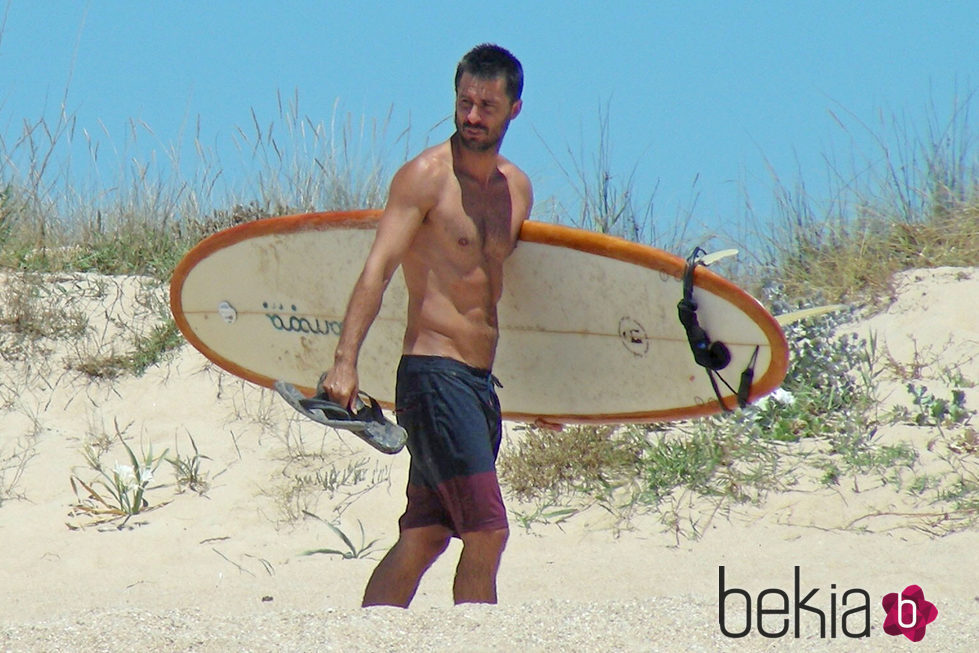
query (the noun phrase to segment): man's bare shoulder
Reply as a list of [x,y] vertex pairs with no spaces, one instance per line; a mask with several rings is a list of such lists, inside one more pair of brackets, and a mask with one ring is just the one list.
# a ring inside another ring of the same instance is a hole
[[500,156],[498,168],[506,179],[511,193],[511,197],[514,202],[515,214],[520,217],[521,222],[529,217],[533,203],[533,193],[531,180],[527,174],[512,162]]
[[532,185],[529,176],[521,169],[511,161],[501,156],[498,167],[501,173],[506,177],[508,182],[519,192],[529,197],[532,191]]
[[446,144],[441,144],[426,149],[404,164],[397,172],[392,181],[389,196],[389,206],[412,206],[421,209],[423,215],[438,202],[447,181],[452,174],[451,152]]
[[400,172],[404,172],[410,177],[439,177],[450,174],[452,170],[452,156],[448,141],[428,148],[424,150],[403,165]]

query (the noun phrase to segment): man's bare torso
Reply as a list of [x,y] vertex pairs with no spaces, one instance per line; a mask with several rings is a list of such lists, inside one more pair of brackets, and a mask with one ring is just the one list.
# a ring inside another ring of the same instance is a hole
[[479,368],[491,369],[498,339],[497,304],[502,292],[502,269],[505,258],[512,252],[530,205],[529,189],[522,172],[500,156],[498,168],[485,185],[454,166],[453,145],[450,141],[425,151],[419,157],[439,178],[437,201],[425,217],[402,262],[409,298],[404,348],[406,354],[447,356]]

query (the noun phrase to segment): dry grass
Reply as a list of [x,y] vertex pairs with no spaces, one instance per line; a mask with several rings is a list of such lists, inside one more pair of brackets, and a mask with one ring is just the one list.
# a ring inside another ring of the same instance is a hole
[[776,207],[775,220],[754,220],[764,251],[745,272],[745,283],[780,285],[788,298],[814,298],[818,301],[884,304],[892,298],[891,278],[896,272],[914,268],[979,265],[979,153],[968,115],[979,99],[975,92],[956,101],[949,116],[928,115],[924,129],[912,129],[896,119],[880,116],[880,124],[871,127],[852,116],[837,119],[842,131],[855,142],[861,136],[873,143],[868,153],[851,153],[845,168],[828,159],[827,172],[831,181],[827,198],[811,197],[803,180],[790,185],[772,170]]
[[[279,121],[268,125],[253,124],[234,128],[234,143],[242,160],[240,167],[251,173],[236,186],[223,183],[224,171],[214,162],[218,159],[197,136],[192,166],[184,153],[173,150],[145,157],[143,140],[155,138],[149,126],[132,120],[126,143],[111,145],[117,161],[108,161],[98,142],[78,128],[76,119],[63,107],[57,121],[26,122],[18,138],[0,139],[0,268],[45,271],[71,271],[148,275],[165,281],[183,254],[204,236],[226,227],[259,218],[308,211],[382,206],[386,193],[384,159],[388,141],[387,124],[334,115],[327,122],[315,121],[300,111],[298,96],[279,99]],[[119,166],[105,181],[99,173],[94,181],[73,176],[71,163],[61,159],[84,136],[92,164],[101,172]],[[189,179],[184,171],[195,170]]]
[[892,277],[897,272],[910,269],[947,266],[962,267],[979,265],[979,204],[967,203],[950,207],[919,222],[898,222],[869,217],[853,222],[839,222],[813,226],[811,233],[796,233],[793,251],[784,254],[776,271],[784,287],[785,294],[791,297],[820,296],[828,303],[869,299],[876,302],[891,300],[893,296]]
[[511,491],[522,498],[531,499],[547,494],[618,482],[627,476],[634,475],[639,462],[639,449],[633,441],[617,433],[614,427],[571,426],[557,432],[536,428],[523,428],[513,447],[505,450],[500,456],[498,471]]

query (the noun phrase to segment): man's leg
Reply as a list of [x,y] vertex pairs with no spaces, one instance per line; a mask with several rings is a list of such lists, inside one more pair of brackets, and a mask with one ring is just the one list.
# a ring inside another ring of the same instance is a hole
[[436,525],[402,530],[397,543],[389,551],[375,569],[366,587],[362,607],[381,605],[408,607],[416,591],[422,576],[435,560],[447,548],[451,534],[448,528]]
[[496,580],[501,558],[509,533],[507,528],[497,530],[462,533],[463,548],[457,568],[453,590],[455,603],[497,603]]

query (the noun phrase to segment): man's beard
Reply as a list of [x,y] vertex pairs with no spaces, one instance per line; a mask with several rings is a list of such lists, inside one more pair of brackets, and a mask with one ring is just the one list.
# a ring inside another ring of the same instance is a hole
[[481,131],[483,135],[487,136],[486,140],[467,137],[465,133],[465,124],[456,123],[460,144],[464,146],[465,148],[475,152],[484,152],[498,149],[510,121],[506,121],[501,127],[495,139],[486,127],[469,127]]

